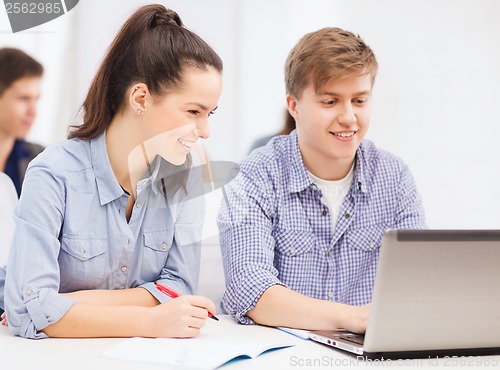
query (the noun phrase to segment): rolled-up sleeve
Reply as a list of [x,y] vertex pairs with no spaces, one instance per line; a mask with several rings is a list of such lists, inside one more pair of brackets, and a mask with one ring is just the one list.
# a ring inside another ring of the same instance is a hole
[[253,309],[261,296],[270,286],[278,284],[283,285],[278,276],[278,272],[273,264],[275,240],[272,236],[273,226],[272,219],[273,215],[273,198],[269,196],[269,182],[252,179],[244,172],[240,172],[234,180],[226,188],[226,196],[222,201],[218,217],[219,234],[226,281],[226,289],[223,299],[223,308],[239,322],[245,324],[254,324],[252,320],[246,316],[247,312]]
[[5,293],[5,305],[10,331],[15,335],[35,339],[47,337],[41,330],[58,321],[72,306],[74,302],[59,294],[60,278],[58,259],[60,244],[58,238],[64,216],[64,182],[57,175],[57,171],[42,164],[35,160],[27,171],[19,204],[14,213],[15,229],[6,270]]

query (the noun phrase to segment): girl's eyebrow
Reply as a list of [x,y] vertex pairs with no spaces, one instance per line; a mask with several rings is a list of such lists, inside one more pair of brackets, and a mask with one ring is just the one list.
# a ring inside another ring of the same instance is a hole
[[[205,111],[209,111],[210,109],[206,106],[200,103],[196,102],[190,102],[192,103],[187,103],[190,104],[197,105],[201,110]],[[217,105],[215,108],[211,110],[212,112],[216,110],[218,107]]]

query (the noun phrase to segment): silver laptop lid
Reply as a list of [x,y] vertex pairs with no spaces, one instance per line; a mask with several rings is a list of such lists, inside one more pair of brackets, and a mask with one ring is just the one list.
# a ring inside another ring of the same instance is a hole
[[364,349],[368,352],[500,347],[500,230],[389,230],[384,234],[376,277],[369,320],[365,338]]

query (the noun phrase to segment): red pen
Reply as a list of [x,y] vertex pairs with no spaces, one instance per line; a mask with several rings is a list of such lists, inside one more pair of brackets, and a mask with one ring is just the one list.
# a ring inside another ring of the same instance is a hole
[[[176,298],[180,296],[180,294],[168,287],[159,282],[155,282],[155,285],[158,290],[168,296],[172,298],[172,299]],[[219,321],[219,319],[214,315],[210,312],[208,312],[208,316],[213,319],[217,321]]]

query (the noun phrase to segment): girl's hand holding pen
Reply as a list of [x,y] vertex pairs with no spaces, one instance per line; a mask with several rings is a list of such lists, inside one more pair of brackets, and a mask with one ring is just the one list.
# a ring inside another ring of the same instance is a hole
[[[167,286],[159,282],[155,282],[156,287],[159,291],[173,299],[178,297],[181,295],[175,291]],[[217,321],[219,321],[219,319],[209,311],[208,312],[208,317],[209,317]]]
[[198,336],[208,317],[208,312],[215,312],[216,308],[214,304],[210,299],[200,296],[183,295],[157,306],[151,308],[153,315],[153,320],[148,319],[148,324],[150,327],[148,331],[152,333],[151,337],[174,337],[185,338]]

